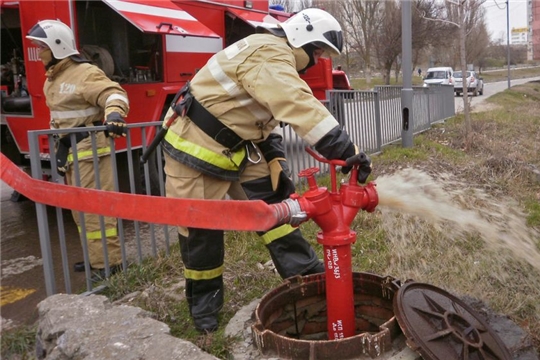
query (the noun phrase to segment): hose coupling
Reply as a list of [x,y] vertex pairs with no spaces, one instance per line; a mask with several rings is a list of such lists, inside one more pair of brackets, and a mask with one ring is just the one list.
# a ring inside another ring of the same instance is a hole
[[285,203],[289,209],[290,214],[290,218],[288,222],[294,227],[296,227],[307,220],[308,220],[308,216],[306,212],[302,211],[301,207],[298,201],[299,200],[289,199],[291,198],[284,200],[283,203]]

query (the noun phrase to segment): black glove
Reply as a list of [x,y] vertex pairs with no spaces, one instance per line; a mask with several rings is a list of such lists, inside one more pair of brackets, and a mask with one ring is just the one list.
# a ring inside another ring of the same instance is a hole
[[106,137],[118,138],[121,137],[126,137],[127,133],[127,127],[126,123],[121,115],[117,112],[111,112],[107,117],[104,123],[106,127],[105,133]]
[[[68,163],[67,159],[69,154],[69,150],[72,146],[71,141],[71,137],[68,133],[67,135],[59,139],[56,152],[57,172],[59,175],[63,177],[67,171],[68,167]],[[89,136],[89,132],[76,132],[75,135],[75,142],[78,143]]]
[[57,166],[57,172],[59,176],[64,177],[67,170],[67,159],[69,154],[69,150],[71,146],[69,136],[65,136],[58,143],[56,152],[55,154]]
[[368,155],[363,152],[359,153],[346,159],[347,166],[342,168],[341,170],[343,174],[348,174],[354,165],[359,165],[357,180],[360,183],[365,183],[370,174],[372,170],[372,164],[370,159]]

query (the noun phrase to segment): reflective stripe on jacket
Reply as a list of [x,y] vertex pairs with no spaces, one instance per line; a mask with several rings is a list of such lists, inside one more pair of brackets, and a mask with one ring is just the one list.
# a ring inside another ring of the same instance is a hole
[[[46,73],[47,79],[44,85],[44,92],[51,116],[51,128],[62,129],[83,126],[94,126],[94,122],[103,123],[106,114],[114,111],[120,113],[123,117],[127,116],[129,109],[128,97],[124,89],[117,83],[109,79],[101,69],[94,65],[76,62],[68,57],[50,68]],[[91,158],[91,140],[89,136],[77,144],[78,159]],[[96,144],[100,154],[110,154],[109,144],[102,131],[96,135]]]
[[[294,54],[285,39],[269,34],[254,34],[234,44],[214,55],[202,69],[196,74],[191,82],[191,90],[196,99],[211,113],[242,138],[256,143],[265,139],[280,122],[290,124],[298,135],[302,137],[308,144],[313,145],[339,124],[322,103],[314,97],[310,88],[299,76],[296,68]],[[187,165],[192,166],[190,162],[182,160],[186,152],[193,154],[200,150],[188,150],[173,145],[169,140],[173,137],[183,139],[184,145],[203,148],[220,157],[228,151],[190,121],[188,117],[179,118],[171,126],[165,139],[173,150],[171,156]],[[197,159],[206,161],[209,168],[215,167],[216,161],[199,158]],[[165,123],[172,114],[170,110],[165,118]],[[204,163],[197,163],[199,171]]]
[[247,161],[247,155],[245,147],[243,147],[234,153],[217,153],[205,147],[181,137],[172,131],[168,131],[165,136],[163,146],[163,150],[176,160],[206,174],[228,181],[237,181]]

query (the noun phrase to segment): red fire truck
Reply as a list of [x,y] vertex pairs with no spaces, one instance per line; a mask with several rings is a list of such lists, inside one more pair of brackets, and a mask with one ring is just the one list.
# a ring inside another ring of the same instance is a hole
[[[1,0],[1,58],[2,76],[1,89],[2,95],[1,138],[2,152],[18,165],[26,165],[29,147],[27,135],[28,130],[48,129],[50,117],[42,89],[45,78],[43,65],[37,55],[38,50],[25,36],[30,28],[37,22],[44,19],[60,19],[74,30],[79,50],[103,70],[112,79],[121,84],[128,93],[131,107],[128,122],[145,122],[161,120],[176,93],[206,62],[213,54],[241,38],[253,33],[258,25],[286,20],[291,14],[269,8],[269,1],[221,0],[210,1],[200,0],[112,0],[90,1],[83,0],[15,1]],[[333,87],[331,60],[323,60],[303,76],[319,99],[324,100],[326,90]],[[39,145],[42,153],[48,153],[48,142]],[[141,147],[141,137],[133,139],[132,146]],[[126,146],[121,140],[118,144],[119,150]]]

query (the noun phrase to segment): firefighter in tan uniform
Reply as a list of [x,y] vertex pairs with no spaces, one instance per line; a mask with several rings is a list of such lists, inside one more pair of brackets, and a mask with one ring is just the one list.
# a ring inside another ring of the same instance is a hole
[[[108,131],[96,133],[96,141],[99,163],[100,189],[113,191],[112,169],[108,136],[115,138],[126,135],[127,130],[124,118],[128,113],[129,107],[127,94],[118,83],[111,81],[99,68],[80,56],[76,48],[72,30],[62,22],[55,20],[44,20],[39,22],[29,31],[27,38],[40,48],[39,56],[45,66],[47,78],[44,85],[44,92],[51,116],[51,128],[60,129],[106,125]],[[117,234],[117,219],[108,217],[104,218],[107,249],[103,249],[99,216],[94,214],[84,214],[85,234],[81,233],[82,229],[78,212],[73,211],[73,217],[78,227],[82,241],[87,240],[90,264],[94,271],[92,279],[96,281],[105,278],[105,254],[107,254],[111,274],[121,269],[121,250]],[[76,133],[76,149],[72,148],[70,136],[62,136],[57,143],[57,153],[59,173],[64,176],[68,184],[76,184],[73,166],[73,151],[77,155],[81,187],[96,189],[91,138],[87,133]],[[84,271],[84,262],[75,263],[75,271]]]
[[[262,200],[270,204],[282,202],[295,191],[285,159],[281,136],[272,131],[282,123],[292,126],[296,133],[328,159],[346,159],[355,155],[355,147],[338,123],[321,102],[315,98],[307,84],[298,76],[300,72],[315,64],[321,55],[338,55],[342,48],[342,33],[338,22],[328,13],[319,9],[306,9],[274,28],[263,29],[261,33],[252,35],[215,54],[180,93],[165,118],[165,123],[175,112],[179,115],[165,136],[163,146],[165,152],[166,192],[168,197],[203,199],[224,199],[227,194],[234,200]],[[221,231],[179,227],[179,239],[182,257],[185,268],[186,295],[195,327],[200,331],[215,331],[218,326],[218,313],[223,304],[224,233]],[[324,268],[311,246],[303,237],[300,230],[289,225],[283,225],[260,234],[270,253],[277,270],[282,278],[324,272]],[[371,168],[368,158],[362,168],[364,183]]]

